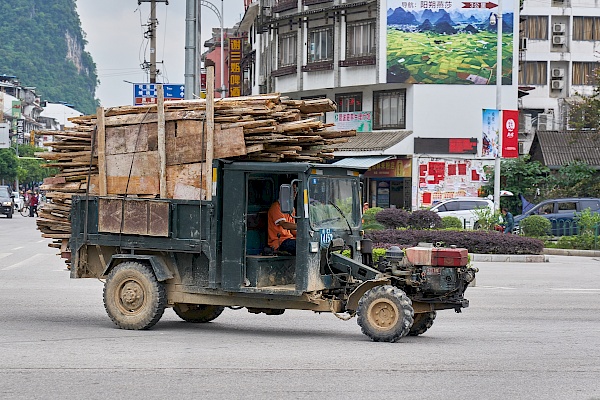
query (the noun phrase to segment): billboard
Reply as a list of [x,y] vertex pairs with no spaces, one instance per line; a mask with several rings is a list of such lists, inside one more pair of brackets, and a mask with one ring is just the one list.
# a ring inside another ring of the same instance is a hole
[[518,158],[519,154],[518,149],[518,117],[519,113],[518,110],[503,110],[502,115],[502,157],[507,158]]
[[[454,0],[435,1],[419,0],[387,0],[387,60],[387,83],[456,84],[496,85],[497,39],[497,24],[493,24],[492,14],[497,13],[497,4],[490,2],[466,2]],[[502,25],[502,41],[503,45],[502,68],[502,83],[508,85],[512,84],[512,74],[513,52],[514,0],[507,0],[503,2]]]
[[498,156],[499,148],[498,150],[501,119],[500,110],[490,109],[483,109],[482,134],[482,157],[486,158],[490,157],[494,158]]

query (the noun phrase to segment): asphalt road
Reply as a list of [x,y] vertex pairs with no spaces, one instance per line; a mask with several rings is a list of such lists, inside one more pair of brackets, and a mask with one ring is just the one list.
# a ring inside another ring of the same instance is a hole
[[105,313],[102,302],[102,282],[95,280],[71,280],[61,260],[34,229],[34,219],[17,215],[11,220],[0,217],[0,399],[200,398],[205,399],[571,399],[600,399],[600,261],[594,258],[551,256],[548,264],[478,263],[477,286],[466,291],[472,305],[460,315],[448,310],[440,312],[431,330],[419,337],[406,337],[399,343],[372,343],[362,334],[354,318],[346,323],[331,315],[291,310],[280,316],[255,315],[228,309],[213,323],[195,325],[180,321],[170,308],[151,331],[125,331],[116,328]]

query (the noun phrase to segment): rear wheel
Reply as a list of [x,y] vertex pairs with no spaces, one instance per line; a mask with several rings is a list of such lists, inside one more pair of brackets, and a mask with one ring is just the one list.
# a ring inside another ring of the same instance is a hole
[[196,323],[204,323],[209,322],[215,319],[224,311],[224,307],[220,306],[179,303],[176,303],[173,307],[174,312],[182,319],[187,322]]
[[116,325],[123,329],[137,330],[148,329],[158,322],[163,315],[167,302],[164,284],[158,282],[151,268],[138,262],[125,262],[116,266],[110,273],[104,287],[104,300],[105,308],[109,316]]
[[431,312],[415,314],[414,317],[414,321],[409,333],[410,336],[417,336],[422,334],[426,332],[432,326],[437,314],[434,310]]
[[12,207],[7,215],[7,218],[12,218],[13,216],[13,210]]
[[29,207],[27,206],[23,206],[19,211],[22,216],[24,216],[24,217],[29,215]]
[[402,290],[390,285],[386,285],[373,288],[365,293],[360,300],[357,311],[358,319],[358,323],[361,328],[362,332],[376,342],[393,342],[397,341],[408,334],[413,322],[414,311],[412,307],[412,302]]

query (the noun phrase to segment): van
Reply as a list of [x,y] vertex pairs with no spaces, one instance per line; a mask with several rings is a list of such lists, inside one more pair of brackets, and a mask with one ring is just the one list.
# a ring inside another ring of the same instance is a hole
[[519,222],[532,215],[539,215],[550,220],[552,224],[551,233],[554,236],[565,236],[572,235],[577,233],[577,228],[575,218],[576,215],[589,208],[594,213],[600,212],[600,198],[563,198],[561,199],[551,199],[543,201],[526,212],[514,218],[516,232],[519,232]]
[[494,207],[493,201],[489,199],[476,197],[458,197],[445,200],[433,206],[430,210],[437,212],[440,217],[452,216],[460,219],[464,227],[470,229],[475,229],[479,228],[477,210],[482,209],[489,209],[489,211],[493,213]]

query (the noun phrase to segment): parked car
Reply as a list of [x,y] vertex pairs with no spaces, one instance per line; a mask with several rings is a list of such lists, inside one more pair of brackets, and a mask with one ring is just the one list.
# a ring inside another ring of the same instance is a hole
[[469,228],[474,229],[478,228],[478,217],[476,213],[476,209],[488,209],[493,213],[494,205],[492,200],[484,198],[474,197],[458,197],[445,200],[433,206],[430,210],[437,212],[440,217],[451,216],[459,218],[465,228]]
[[14,205],[12,195],[12,190],[7,186],[0,186],[0,213],[6,215],[8,219],[12,217],[14,210]]
[[21,210],[24,206],[24,199],[22,195],[18,192],[13,191],[12,193],[14,197],[13,199],[14,205],[15,210]]
[[555,236],[567,236],[577,233],[576,221],[574,219],[577,213],[580,213],[588,208],[593,212],[600,212],[600,198],[563,198],[561,199],[551,199],[543,201],[524,213],[515,217],[515,231],[520,232],[519,225],[520,221],[532,215],[539,215],[549,219],[552,224],[551,234]]

